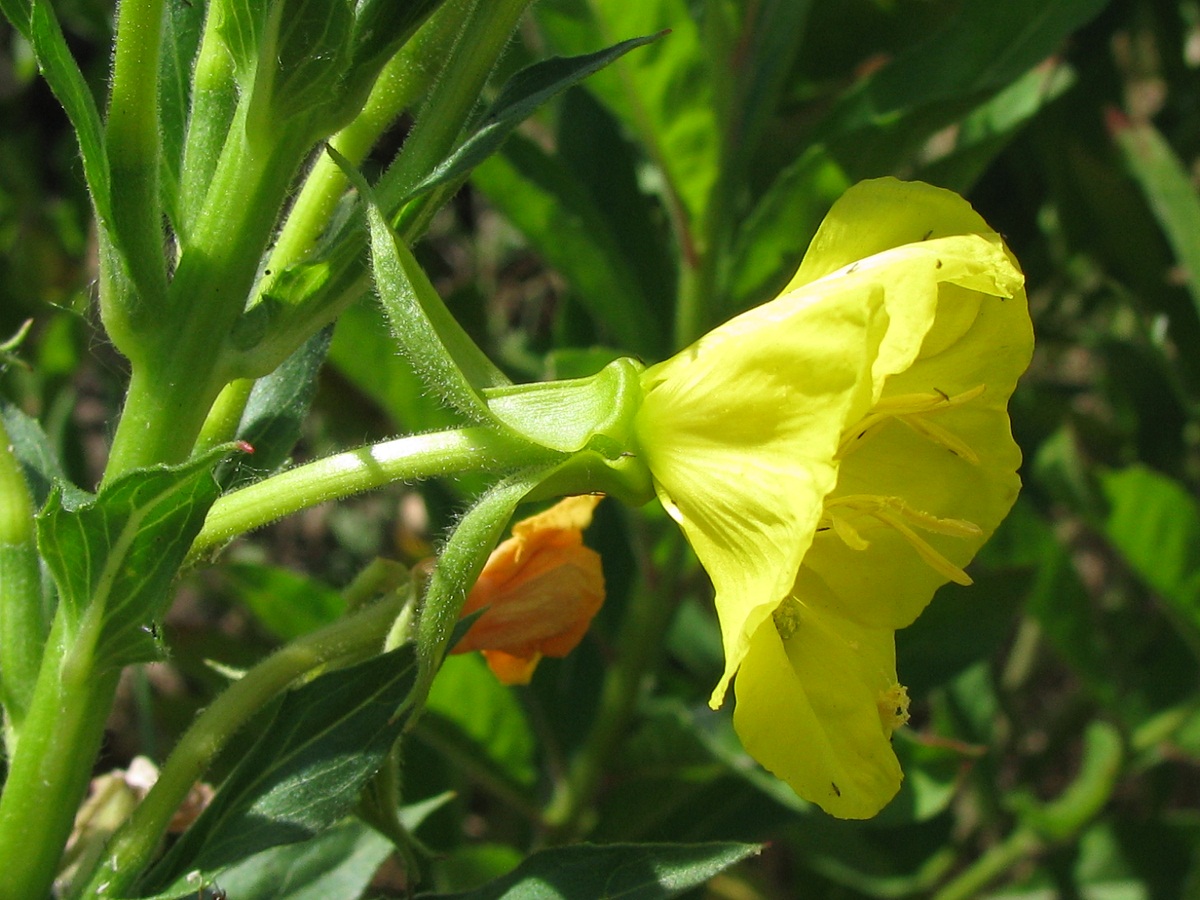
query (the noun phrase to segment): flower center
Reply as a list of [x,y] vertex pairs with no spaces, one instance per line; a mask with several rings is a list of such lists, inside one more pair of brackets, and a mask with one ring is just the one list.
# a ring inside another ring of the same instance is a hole
[[972,584],[971,578],[928,543],[915,529],[956,537],[979,537],[983,531],[975,524],[961,519],[941,518],[912,508],[900,497],[861,494],[834,498],[826,503],[825,514],[819,527],[830,528],[852,549],[865,550],[870,542],[863,538],[855,524],[870,519],[895,529],[914,549],[925,563],[948,579],[962,585]]
[[854,426],[844,433],[836,457],[841,460],[860,447],[889,420],[896,419],[926,438],[973,464],[979,461],[977,454],[961,439],[929,418],[933,414],[962,406],[982,395],[987,387],[982,384],[953,396],[936,389],[930,392],[906,394],[883,398]]

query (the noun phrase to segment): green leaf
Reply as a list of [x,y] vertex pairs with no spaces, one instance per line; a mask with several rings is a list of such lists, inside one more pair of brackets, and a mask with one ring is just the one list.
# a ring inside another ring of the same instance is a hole
[[638,138],[648,156],[665,178],[664,191],[670,206],[682,206],[684,223],[697,224],[704,214],[718,167],[719,143],[709,51],[702,43],[699,28],[685,0],[643,0],[634,4],[623,0],[597,0],[588,4],[581,1],[538,6],[537,19],[560,52],[580,53],[624,37],[670,30],[668,34],[641,53],[631,55],[588,81],[587,89],[595,93]]
[[1115,111],[1109,111],[1109,126],[1131,172],[1141,188],[1183,271],[1186,286],[1196,309],[1200,315],[1200,197],[1188,170],[1163,137],[1150,122],[1131,122]]
[[265,27],[267,11],[270,0],[214,0],[209,15],[214,18],[208,27],[213,28],[228,50],[239,79],[244,88],[249,86],[249,78],[257,61]]
[[331,623],[344,614],[346,605],[340,594],[315,580],[281,568],[261,565],[231,563],[221,567],[220,575],[239,603],[249,609],[258,621],[280,640],[288,641]]
[[1052,60],[1035,67],[964,116],[953,131],[953,146],[946,155],[933,160],[918,171],[919,178],[964,194],[968,193],[1002,149],[1007,146],[1020,130],[1051,102],[1061,96],[1077,82],[1077,72],[1068,64],[1060,60]]
[[652,298],[646,294],[597,198],[593,197],[564,164],[518,133],[511,136],[501,154],[494,155],[475,170],[473,181],[527,237],[538,252],[567,278],[603,335],[610,335],[618,344],[641,355],[654,357],[660,348],[663,332]]
[[116,666],[159,658],[150,626],[166,612],[170,587],[219,490],[211,471],[215,463],[229,454],[229,447],[223,447],[179,466],[138,470],[122,475],[82,502],[71,492],[56,484],[38,518],[38,546],[57,584],[61,605],[66,610],[73,640],[85,629],[90,646],[80,648],[95,655],[96,665]]
[[[352,41],[354,14],[351,0],[274,0],[269,17],[267,38],[261,51],[255,75],[255,88],[250,117],[253,126],[278,127],[279,122],[297,115],[320,111],[341,102],[340,82],[349,65],[353,49]],[[262,117],[254,115],[257,107]]]
[[524,860],[513,872],[474,891],[453,894],[431,895],[426,900],[556,900],[573,900],[585,897],[597,900],[654,900],[672,897],[699,886],[734,864],[760,852],[760,845],[725,842],[705,844],[645,844],[577,845],[538,852]]
[[576,57],[553,58],[539,62],[517,73],[506,83],[472,134],[449,156],[424,178],[411,188],[404,199],[409,200],[438,186],[452,182],[466,175],[477,165],[497,150],[517,126],[548,100],[573,85],[604,68],[633,49],[651,43],[659,35],[651,35],[629,39],[604,50]]
[[181,227],[179,197],[183,150],[191,101],[191,79],[192,65],[198,49],[205,7],[196,3],[167,3],[159,83],[159,110],[162,157],[161,185],[163,205],[168,218],[177,228]]
[[813,146],[778,175],[737,230],[734,247],[729,256],[729,270],[724,276],[731,314],[774,297],[790,280],[825,214],[833,203],[851,184],[840,166],[819,146]]
[[1068,36],[1100,12],[1109,0],[1064,0],[1050,4],[1039,0],[1016,0],[1006,3],[966,3],[939,29],[854,85],[818,130],[818,138],[829,141],[830,151],[856,179],[892,171],[909,160],[929,136],[954,122],[988,96],[1009,85],[1056,51]]
[[496,546],[516,507],[530,491],[547,477],[549,470],[538,468],[518,472],[492,486],[461,519],[441,550],[418,614],[416,645],[420,672],[413,698],[417,706],[422,706],[448,649],[470,586],[475,583],[490,553]]
[[96,102],[68,46],[53,8],[47,0],[0,0],[0,9],[33,47],[39,69],[66,112],[76,135],[83,164],[84,176],[102,227],[106,232],[111,232],[110,178],[104,143],[104,131]]
[[[723,175],[728,181],[732,172],[737,181],[743,178],[770,120],[778,111],[779,100],[792,70],[792,64],[801,48],[812,4],[811,0],[764,0],[742,15],[741,31],[733,36],[721,34],[719,51],[727,69],[714,85],[718,93],[725,94],[720,101],[724,147],[722,165],[727,171]],[[710,35],[718,30],[706,21],[706,29]],[[709,16],[714,23],[720,17]]]
[[460,419],[425,390],[421,379],[405,355],[398,354],[381,307],[378,303],[364,301],[353,304],[338,319],[328,359],[343,376],[387,414],[395,428],[402,432],[413,433],[446,429],[455,425]]
[[217,873],[215,881],[229,897],[280,900],[358,900],[369,885],[375,872],[393,849],[391,842],[369,827],[359,822],[349,822],[330,829],[306,842],[276,847],[255,855]]
[[477,653],[449,657],[444,661],[428,697],[427,710],[430,714],[420,721],[420,734],[436,746],[450,744],[475,764],[492,764],[510,784],[530,788],[537,777],[535,762],[536,743],[527,718],[513,691],[501,684]]
[[332,337],[332,328],[326,328],[311,337],[274,371],[255,382],[244,410],[237,432],[237,438],[253,447],[253,454],[238,461],[235,478],[227,488],[273,473],[285,465],[300,435],[302,425],[316,391],[318,374],[324,362]]
[[1032,569],[1008,569],[1001,571],[971,572],[975,582],[971,587],[949,584],[939,590],[930,605],[914,623],[896,633],[896,653],[901,682],[908,686],[911,696],[918,699],[977,662],[988,659],[1011,637],[1023,603],[1033,584],[1034,576]]
[[308,840],[338,822],[353,808],[361,789],[382,764],[408,718],[397,711],[412,689],[415,671],[412,648],[408,645],[350,668],[334,671],[288,693],[263,734],[224,782],[212,802],[148,877],[145,889],[157,890],[196,869],[212,873],[268,848]]
[[20,463],[34,504],[38,506],[44,504],[54,486],[58,485],[67,497],[71,505],[82,503],[89,495],[69,482],[58,458],[39,422],[15,406],[0,400],[0,416],[16,457]]
[[1104,525],[1105,532],[1116,548],[1144,582],[1160,594],[1183,621],[1200,635],[1200,510],[1195,499],[1178,483],[1147,468],[1136,466],[1103,475],[1100,481],[1111,508]]

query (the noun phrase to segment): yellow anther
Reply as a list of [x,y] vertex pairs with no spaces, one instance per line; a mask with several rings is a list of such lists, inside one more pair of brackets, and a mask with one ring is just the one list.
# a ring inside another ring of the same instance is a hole
[[897,418],[927,439],[943,446],[970,462],[977,463],[979,458],[967,444],[944,428],[926,420],[926,416],[965,405],[983,394],[987,387],[982,384],[953,396],[938,390],[927,392],[897,395],[883,398],[860,420],[843,434],[836,457],[843,458],[859,447],[888,420]]
[[877,706],[885,733],[890,737],[895,730],[909,722],[909,699],[906,686],[896,683],[880,692],[877,698]]
[[982,533],[978,526],[966,520],[938,517],[912,508],[900,498],[875,495],[850,495],[830,500],[826,505],[826,520],[842,540],[853,549],[864,550],[868,543],[837,509],[842,508],[870,516],[878,521],[895,529],[914,549],[925,563],[951,581],[964,585],[972,584],[972,580],[962,569],[954,565],[913,530],[913,525],[927,532],[962,538],[979,537]]
[[771,613],[776,628],[781,638],[786,640],[793,636],[801,625],[801,613],[798,605],[795,600],[787,598]]

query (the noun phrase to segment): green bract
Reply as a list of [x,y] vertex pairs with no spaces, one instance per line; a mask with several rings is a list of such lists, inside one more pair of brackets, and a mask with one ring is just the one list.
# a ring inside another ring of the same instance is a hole
[[859,184],[833,206],[793,281],[779,298],[732,320],[642,376],[645,396],[636,421],[637,440],[662,502],[681,526],[713,581],[726,654],[726,670],[711,699],[717,707],[736,672],[735,725],[748,751],[802,795],[837,816],[874,816],[898,790],[902,773],[889,744],[892,730],[907,719],[907,697],[895,674],[893,631],[910,624],[946,580],[970,583],[962,570],[1016,500],[1020,454],[1010,434],[1006,403],[1031,356],[1032,336],[1021,272],[1000,239],[963,199],[945,190],[888,178]]

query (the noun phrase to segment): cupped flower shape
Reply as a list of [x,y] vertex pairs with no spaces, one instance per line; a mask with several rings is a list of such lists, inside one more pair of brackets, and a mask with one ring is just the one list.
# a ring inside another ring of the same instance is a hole
[[582,531],[590,524],[594,510],[603,495],[583,495],[565,498],[547,510],[514,524],[511,537],[494,549],[464,605],[462,615],[484,610],[451,652],[458,653],[480,650],[494,673],[504,684],[528,684],[542,656],[564,657],[578,645],[603,602],[605,589],[599,554],[582,544]]
[[734,724],[748,752],[809,800],[837,816],[861,819],[875,814],[896,794],[902,775],[889,738],[907,718],[907,695],[895,676],[894,631],[911,623],[945,581],[970,582],[964,568],[1011,507],[1019,488],[1020,453],[1011,435],[1006,404],[1032,353],[1032,333],[1021,272],[1003,242],[962,198],[943,189],[885,178],[852,187],[831,209],[794,278],[779,298],[733,319],[643,375],[644,399],[635,424],[638,445],[662,503],[681,526],[714,583],[726,661],[710,703],[719,706],[736,672]]

